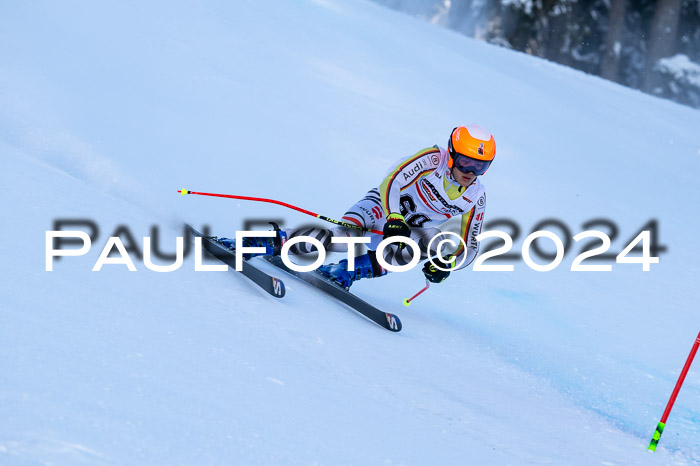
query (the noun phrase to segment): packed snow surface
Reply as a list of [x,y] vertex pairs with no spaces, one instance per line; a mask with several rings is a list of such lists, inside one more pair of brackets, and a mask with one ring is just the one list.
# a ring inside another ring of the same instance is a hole
[[[695,464],[700,461],[700,365],[691,368],[655,454],[646,448],[700,327],[699,232],[700,113],[545,61],[478,42],[364,1],[323,0],[210,2],[67,2],[3,2],[0,6],[0,136],[3,226],[0,239],[0,464],[58,464],[620,464]],[[140,250],[144,237],[157,235],[161,251],[173,253],[184,221],[229,237],[249,223],[279,220],[286,226],[319,223],[312,218],[276,205],[178,194],[177,189],[276,198],[335,219],[380,180],[393,161],[435,144],[444,145],[453,126],[475,122],[495,134],[498,157],[483,179],[488,193],[486,220],[507,219],[519,226],[491,225],[514,236],[514,272],[458,271],[405,307],[401,303],[425,285],[420,269],[356,283],[352,292],[401,318],[404,331],[392,334],[256,258],[258,265],[286,281],[287,297],[275,300],[236,272],[196,272],[192,253],[177,272],[154,273],[134,254],[135,273],[116,263],[91,271],[110,235],[129,232]],[[88,255],[55,259],[53,272],[46,271],[46,232],[59,220],[90,220],[100,228]],[[522,240],[545,218],[561,222],[544,227],[572,244],[559,267],[549,272],[535,272],[521,259]],[[571,264],[583,248],[570,237],[590,228],[611,235],[612,272],[571,272]],[[650,220],[656,220],[660,262],[643,273],[641,264],[617,264],[613,259]]]

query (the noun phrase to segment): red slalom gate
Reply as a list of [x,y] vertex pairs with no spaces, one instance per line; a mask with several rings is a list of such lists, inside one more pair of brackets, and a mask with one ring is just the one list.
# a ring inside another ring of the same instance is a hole
[[655,432],[648,448],[650,451],[655,451],[660,438],[665,426],[668,417],[674,404],[678,394],[700,345],[700,332],[697,337],[686,362],[683,368],[673,391],[660,421],[658,424]]

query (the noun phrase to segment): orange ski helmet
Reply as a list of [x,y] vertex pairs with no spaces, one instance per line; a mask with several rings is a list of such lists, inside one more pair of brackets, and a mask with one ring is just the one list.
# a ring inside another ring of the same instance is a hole
[[496,150],[495,141],[492,135],[480,126],[473,124],[457,127],[453,129],[448,142],[448,166],[450,169],[455,168],[465,173],[471,172],[477,175],[483,175],[488,169],[495,157]]

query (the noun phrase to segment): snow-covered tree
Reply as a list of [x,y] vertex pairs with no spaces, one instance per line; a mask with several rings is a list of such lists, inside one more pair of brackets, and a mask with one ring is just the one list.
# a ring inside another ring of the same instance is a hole
[[700,107],[700,88],[693,77],[700,60],[700,0],[374,0],[379,3],[398,9],[479,39],[541,57],[636,88],[687,104]]

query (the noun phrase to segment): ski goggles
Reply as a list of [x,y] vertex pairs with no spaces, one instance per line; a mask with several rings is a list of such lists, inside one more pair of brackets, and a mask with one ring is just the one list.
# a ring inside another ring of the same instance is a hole
[[492,161],[485,161],[479,160],[457,153],[450,148],[450,155],[453,161],[453,167],[456,168],[463,173],[473,173],[478,176],[483,175],[491,165]]

